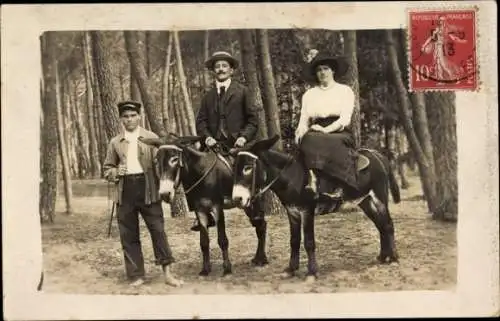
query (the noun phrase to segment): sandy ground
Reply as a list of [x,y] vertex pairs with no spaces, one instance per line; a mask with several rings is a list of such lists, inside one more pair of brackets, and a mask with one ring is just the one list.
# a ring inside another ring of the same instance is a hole
[[63,199],[58,200],[56,224],[42,226],[45,277],[44,292],[86,294],[208,294],[311,293],[336,292],[452,289],[456,282],[456,224],[433,221],[427,213],[425,204],[421,199],[421,189],[417,178],[411,177],[411,188],[402,191],[402,203],[390,205],[396,232],[396,238],[400,259],[400,264],[380,265],[374,260],[379,251],[379,237],[374,225],[360,210],[346,204],[341,212],[317,217],[316,224],[317,256],[320,276],[314,285],[303,282],[306,266],[306,253],[301,246],[301,267],[298,277],[282,281],[278,276],[287,265],[289,254],[289,233],[288,222],[285,216],[268,217],[268,236],[267,251],[270,264],[261,268],[253,267],[250,263],[256,248],[257,240],[253,229],[241,210],[227,211],[226,220],[233,271],[232,275],[222,278],[222,263],[220,250],[217,245],[215,229],[210,232],[211,240],[212,275],[203,278],[198,276],[201,266],[201,257],[198,234],[189,230],[192,223],[192,217],[170,218],[168,213],[169,207],[165,204],[167,233],[177,262],[172,269],[186,282],[181,288],[172,288],[162,283],[160,268],[152,264],[154,259],[149,235],[141,219],[142,243],[146,262],[147,282],[139,288],[129,287],[125,280],[122,254],[115,219],[111,238],[107,238],[107,225],[109,217],[109,204],[105,196],[74,197],[74,214],[68,216],[61,212],[64,208]]

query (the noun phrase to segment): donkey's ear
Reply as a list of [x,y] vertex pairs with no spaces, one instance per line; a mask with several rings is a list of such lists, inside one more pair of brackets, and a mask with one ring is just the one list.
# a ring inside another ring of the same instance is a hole
[[158,147],[164,144],[164,139],[162,138],[149,138],[139,137],[138,140],[145,144],[156,147]]
[[254,143],[250,149],[255,152],[258,152],[268,150],[280,139],[280,135],[276,135],[272,137],[272,138],[259,141]]

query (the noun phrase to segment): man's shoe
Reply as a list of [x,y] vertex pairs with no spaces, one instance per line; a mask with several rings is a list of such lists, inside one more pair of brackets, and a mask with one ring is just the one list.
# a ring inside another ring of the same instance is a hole
[[129,283],[131,284],[128,284],[132,287],[136,287],[140,286],[145,283],[145,282],[144,278],[140,277],[136,279]]

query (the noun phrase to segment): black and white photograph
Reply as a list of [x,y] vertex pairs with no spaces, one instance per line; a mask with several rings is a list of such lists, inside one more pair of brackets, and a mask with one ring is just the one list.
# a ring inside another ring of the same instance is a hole
[[[3,213],[3,221],[25,220],[37,230],[12,239],[39,237],[39,257],[30,259],[20,248],[9,255],[32,266],[29,291],[49,295],[89,295],[127,299],[164,296],[165,305],[184,305],[182,314],[150,314],[154,318],[229,318],[250,317],[378,315],[382,312],[351,312],[346,308],[337,314],[323,297],[324,310],[304,312],[297,297],[282,314],[258,311],[270,295],[277,300],[292,295],[307,295],[307,303],[317,295],[349,295],[429,293],[430,302],[434,293],[465,293],[464,285],[474,285],[474,276],[462,277],[474,268],[462,266],[475,257],[486,262],[478,280],[492,283],[474,314],[494,314],[498,304],[498,246],[490,242],[498,236],[498,187],[491,178],[498,175],[498,132],[494,115],[497,79],[482,70],[493,69],[497,62],[487,59],[497,51],[481,33],[477,51],[479,88],[475,91],[445,88],[450,82],[436,80],[438,90],[417,90],[418,81],[435,81],[429,74],[419,73],[412,89],[409,84],[415,57],[411,57],[412,35],[407,24],[407,9],[422,10],[419,6],[401,5],[394,23],[362,22],[370,10],[353,7],[344,14],[338,2],[339,14],[347,15],[329,27],[323,24],[307,23],[317,15],[327,21],[320,4],[290,7],[290,12],[307,12],[305,23],[270,23],[272,13],[264,13],[263,23],[251,15],[265,10],[265,4],[249,7],[245,23],[204,23],[201,12],[229,14],[232,6],[178,7],[192,27],[181,27],[172,11],[162,25],[144,18],[156,8],[136,7],[144,12],[143,25],[113,23],[108,26],[89,23],[61,28],[42,28],[30,42],[36,54],[30,63],[33,88],[11,88],[2,71],[2,85],[17,96],[30,95],[31,106],[7,106],[14,98],[2,99],[2,114],[29,120],[29,130],[2,123],[3,142],[8,141],[9,168],[21,170],[13,156],[30,159],[32,177],[27,181],[8,176],[2,180],[4,189],[10,180],[18,194]],[[425,46],[447,46],[446,33],[461,32],[436,22],[443,32],[442,38],[433,30],[419,55],[434,59]],[[475,8],[480,22],[495,20],[487,11],[493,6],[481,1]],[[456,298],[448,310],[434,315],[457,315],[469,314]],[[106,318],[96,313],[68,311],[73,318]],[[118,311],[120,318],[141,315],[140,300],[128,313]],[[43,312],[50,318],[64,318],[56,312]],[[235,19],[246,10],[235,5]],[[280,5],[268,6],[280,17]],[[29,199],[30,208],[15,210]],[[199,306],[207,298],[219,303]],[[391,299],[381,298],[389,312]],[[476,250],[460,250],[474,242]],[[451,10],[445,3],[433,10]],[[21,142],[30,135],[30,147]],[[233,305],[231,299],[245,301],[249,302]],[[239,315],[236,305],[247,307]],[[378,15],[385,10],[373,4]],[[23,59],[8,57],[19,65]],[[14,55],[4,48],[2,56]],[[363,302],[378,304],[365,296]],[[131,4],[127,14],[135,15]],[[15,36],[8,37],[15,48]]]

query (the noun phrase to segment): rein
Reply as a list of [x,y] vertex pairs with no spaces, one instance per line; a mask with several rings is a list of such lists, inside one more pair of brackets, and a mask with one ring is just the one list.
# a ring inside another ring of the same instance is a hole
[[[208,170],[192,185],[187,189],[185,190],[185,194],[187,194],[190,192],[204,180],[213,169],[215,166],[217,162],[217,157],[214,157],[214,162],[213,162]],[[180,172],[180,167],[179,170]]]

